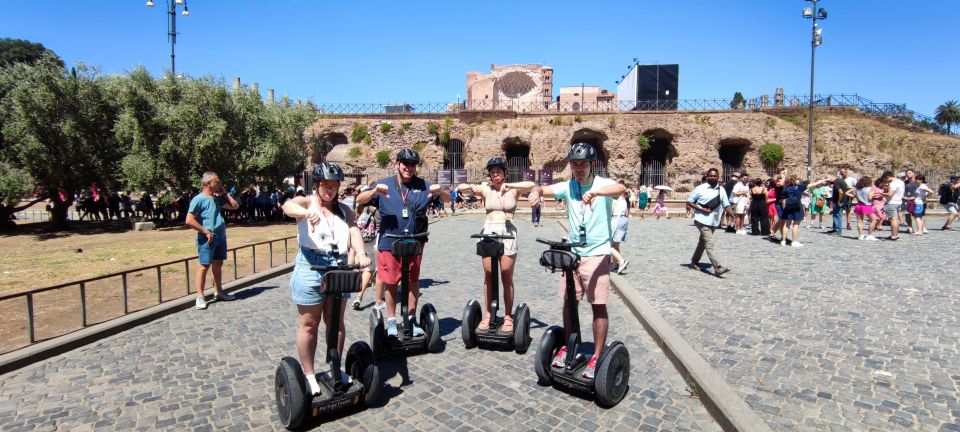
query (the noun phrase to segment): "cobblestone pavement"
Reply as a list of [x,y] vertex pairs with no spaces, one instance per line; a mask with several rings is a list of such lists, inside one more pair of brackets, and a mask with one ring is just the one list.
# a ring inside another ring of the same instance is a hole
[[[802,248],[784,247],[757,237],[716,232],[716,244],[721,263],[733,270],[723,279],[681,267],[690,260],[698,234],[688,219],[638,221],[633,217],[623,250],[632,263],[626,278],[739,393],[776,430],[901,430],[960,431],[960,356],[958,312],[960,308],[957,257],[960,233],[939,231],[943,218],[931,220],[930,234],[918,238],[902,233],[899,241],[858,242],[855,232],[844,231],[844,237],[827,236],[823,231],[801,229]],[[703,267],[710,262],[703,256]]]
[[[296,356],[294,341],[296,317],[289,299],[288,277],[280,277],[237,293],[237,302],[213,302],[207,311],[184,311],[122,333],[83,348],[0,377],[0,429],[5,430],[213,430],[280,430],[274,402],[273,374],[281,356]],[[479,215],[444,219],[431,226],[431,240],[426,249],[422,301],[433,303],[438,308],[445,345],[442,352],[380,362],[381,374],[387,381],[378,407],[308,425],[331,430],[386,430],[401,426],[419,430],[695,430],[720,430],[697,399],[690,398],[684,381],[618,298],[610,304],[611,338],[625,341],[631,356],[631,389],[626,399],[612,410],[599,409],[593,402],[537,385],[533,368],[534,348],[524,354],[465,349],[459,336],[462,308],[469,298],[481,298],[480,282],[482,273],[469,233],[479,231],[482,219]],[[561,322],[561,307],[555,296],[557,275],[549,275],[538,264],[540,245],[532,241],[536,235],[558,239],[562,232],[552,220],[539,229],[520,221],[521,250],[516,278],[518,300],[527,302],[532,309],[534,347],[547,325]],[[368,340],[368,308],[362,312],[347,311],[347,341]],[[582,305],[582,315],[589,318],[589,309]],[[368,306],[374,296],[370,292],[364,301]]]

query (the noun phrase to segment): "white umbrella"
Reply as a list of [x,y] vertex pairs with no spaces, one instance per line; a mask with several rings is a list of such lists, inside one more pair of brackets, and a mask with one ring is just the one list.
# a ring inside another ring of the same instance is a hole
[[659,185],[654,188],[654,189],[659,190],[672,191],[674,190],[670,187],[666,185]]

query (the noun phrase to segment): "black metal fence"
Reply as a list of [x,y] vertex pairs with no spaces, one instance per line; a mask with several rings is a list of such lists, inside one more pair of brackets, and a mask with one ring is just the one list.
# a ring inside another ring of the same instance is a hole
[[[0,344],[0,353],[6,352],[47,339],[87,327],[93,324],[121,317],[129,313],[197,293],[192,285],[191,263],[198,258],[193,257],[152,265],[17,293],[0,296],[0,316],[6,317],[9,325],[9,318],[17,315],[18,308],[25,318],[26,334],[19,336],[8,330],[11,326],[5,324]],[[223,267],[224,281],[228,280],[232,268],[233,280],[256,273],[291,261],[291,255],[297,252],[296,236],[228,248],[228,259]],[[61,319],[56,323],[38,321],[38,315],[55,315],[60,318],[76,312],[75,325],[64,324]],[[45,334],[38,338],[37,327],[43,328]],[[278,258],[281,243],[283,259]],[[212,277],[212,273],[207,273],[208,284]],[[262,250],[258,261],[258,246]],[[262,248],[267,247],[265,257]],[[37,309],[42,309],[44,313],[38,313]]]
[[[454,114],[463,110],[480,111],[511,111],[519,113],[608,113],[638,111],[733,111],[773,109],[787,107],[805,107],[810,105],[810,95],[798,95],[771,98],[767,95],[742,100],[724,99],[702,99],[572,102],[520,102],[513,100],[476,100],[451,102],[401,103],[346,103],[320,104],[319,108],[326,114],[393,114],[400,115],[423,114]],[[957,125],[950,131],[938,124],[934,118],[908,110],[904,104],[879,103],[855,94],[814,94],[813,105],[821,107],[842,107],[853,108],[874,116],[895,117],[913,126],[944,134],[956,129]]]

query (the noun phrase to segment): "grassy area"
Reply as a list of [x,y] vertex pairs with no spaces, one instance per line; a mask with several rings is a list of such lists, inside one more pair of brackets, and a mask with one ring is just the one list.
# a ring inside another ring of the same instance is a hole
[[[44,232],[45,224],[30,224],[13,233],[5,233],[0,239],[0,295],[26,291],[69,281],[83,279],[184,258],[197,255],[194,243],[196,232],[181,228],[137,232],[125,231],[97,222],[87,222],[75,225],[67,232]],[[242,226],[229,226],[228,231],[228,248],[296,235],[295,225],[285,224]]]

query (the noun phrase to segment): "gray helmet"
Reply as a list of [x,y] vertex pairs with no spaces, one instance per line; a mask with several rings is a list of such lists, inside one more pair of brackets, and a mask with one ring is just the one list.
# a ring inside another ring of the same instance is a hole
[[405,161],[409,161],[420,165],[421,160],[419,154],[415,151],[407,148],[403,149],[397,154],[396,159],[397,162]]
[[499,167],[505,171],[506,171],[506,162],[503,158],[499,157],[494,157],[487,162],[486,167],[488,172],[495,167]]
[[344,181],[344,174],[341,168],[336,164],[324,162],[314,165],[312,172],[313,181],[318,182],[323,180],[340,181]]
[[568,160],[588,160],[592,161],[597,159],[597,152],[591,144],[583,142],[578,142],[572,146],[568,154]]

